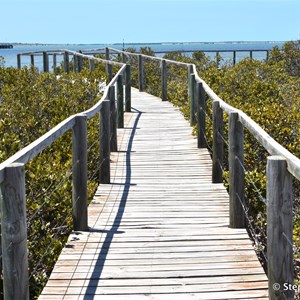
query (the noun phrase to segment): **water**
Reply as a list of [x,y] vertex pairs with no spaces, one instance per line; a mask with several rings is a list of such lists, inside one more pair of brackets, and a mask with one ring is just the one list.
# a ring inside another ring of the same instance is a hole
[[[233,43],[225,42],[223,43],[166,43],[124,44],[125,49],[129,47],[139,50],[140,47],[149,47],[156,52],[173,51],[183,51],[190,50],[194,51],[198,50],[205,51],[242,50],[262,50],[262,52],[253,52],[253,59],[266,59],[266,52],[263,50],[270,50],[275,46],[282,47],[285,42],[231,42]],[[0,56],[3,56],[5,60],[5,66],[9,67],[10,66],[17,67],[17,53],[36,51],[49,50],[60,50],[64,49],[73,50],[81,50],[94,49],[108,47],[119,49],[123,48],[123,44],[86,44],[74,45],[67,44],[63,45],[17,45],[12,49],[0,49]],[[237,52],[236,57],[237,62],[245,57],[249,57],[249,52]],[[232,53],[228,52],[226,53],[220,53],[224,60],[232,60]],[[42,57],[35,57],[35,65],[41,69],[42,64]],[[30,65],[30,57],[22,56],[22,65]],[[207,53],[205,54],[213,58],[216,53]],[[58,64],[61,58],[58,55]],[[160,57],[162,54],[159,54]]]

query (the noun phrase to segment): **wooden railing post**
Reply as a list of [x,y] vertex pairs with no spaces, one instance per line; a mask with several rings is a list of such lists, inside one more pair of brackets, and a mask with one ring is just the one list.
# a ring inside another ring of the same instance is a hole
[[82,231],[87,230],[88,226],[87,207],[88,203],[87,202],[88,195],[87,197],[87,119],[86,115],[79,115],[75,117],[75,124],[73,128],[72,143],[72,148],[73,170],[73,174],[72,178],[73,182],[72,190],[73,208],[73,226],[75,231]]
[[138,56],[138,65],[139,73],[138,71],[139,87],[139,91],[142,92],[144,91],[144,72],[143,61],[143,57],[140,53]]
[[106,47],[105,50],[105,58],[106,60],[110,60],[110,51],[108,47]]
[[49,57],[47,52],[43,52],[43,71],[45,72],[49,72]]
[[212,183],[222,183],[223,179],[223,168],[224,148],[224,143],[223,138],[224,130],[223,115],[223,111],[220,106],[220,102],[218,101],[213,101],[212,106],[213,116],[212,114],[213,124],[213,144],[212,167]]
[[131,67],[128,63],[126,66],[125,85],[125,111],[127,112],[131,112]]
[[1,200],[1,210],[2,252],[3,278],[4,299],[15,300],[22,299],[29,300],[28,271],[27,236],[26,211],[25,178],[25,171],[24,164],[18,163],[14,163],[5,168],[4,175],[4,180],[1,185],[1,191],[2,195]]
[[102,104],[102,107],[100,111],[100,183],[110,183],[110,101],[108,100],[104,100]]
[[93,59],[89,59],[89,67],[90,71],[94,71],[95,69],[95,63]]
[[266,50],[266,61],[270,60],[269,59],[269,50]]
[[189,75],[189,92],[190,110],[190,125],[193,126],[196,124],[195,107],[195,74],[193,73]]
[[35,63],[34,62],[34,56],[32,53],[30,56],[31,64],[31,65],[33,68]]
[[275,300],[280,299],[294,299],[294,293],[292,288],[286,288],[285,285],[292,285],[294,280],[293,251],[293,201],[293,196],[292,177],[287,168],[287,163],[284,157],[280,156],[272,156],[267,158],[267,246],[268,268],[269,290],[269,299]]
[[17,68],[20,69],[21,69],[21,54],[17,54]]
[[[112,79],[113,78],[112,73],[112,66],[111,64],[107,62],[106,65],[106,70],[108,78],[108,82],[110,82]],[[106,47],[105,50],[105,56],[106,60],[110,60],[110,52],[109,48]]]
[[110,111],[110,115],[111,113],[110,122],[111,137],[110,144],[110,151],[112,152],[116,152],[118,151],[117,140],[117,114],[116,109],[115,86],[111,86],[109,87],[109,91]]
[[122,53],[122,63],[126,63],[127,60],[126,55],[125,53]]
[[239,116],[237,112],[231,112],[229,115],[229,169],[230,183],[229,187],[230,203],[230,222],[229,226],[232,228],[245,228],[245,214],[243,204],[244,206],[244,175],[243,160],[244,162],[243,154],[244,134],[243,125],[238,121]]
[[68,73],[70,72],[69,61],[69,54],[66,52],[64,52],[64,70],[67,74]]
[[237,64],[236,63],[236,51],[233,51],[233,65]]
[[124,103],[123,80],[123,76],[121,75],[119,75],[117,81],[117,122],[118,128],[124,128]]
[[81,72],[82,71],[83,63],[83,58],[81,56],[77,56],[77,66],[78,72]]
[[218,50],[216,53],[216,63],[218,69],[220,65],[220,54]]
[[197,109],[197,124],[198,134],[197,138],[198,142],[198,148],[207,148],[206,135],[206,115],[205,111],[206,103],[206,98],[205,91],[203,87],[203,84],[197,82],[195,92],[197,92],[197,97],[196,97],[198,102]]
[[162,101],[166,101],[168,100],[167,97],[167,65],[165,60],[162,60],[161,63],[161,75],[162,91]]
[[53,72],[56,73],[57,61],[57,54],[54,53],[53,56]]
[[250,51],[250,59],[253,59],[253,51]]
[[74,73],[78,72],[78,66],[77,59],[77,55],[74,54],[73,57],[73,72],[76,72]]

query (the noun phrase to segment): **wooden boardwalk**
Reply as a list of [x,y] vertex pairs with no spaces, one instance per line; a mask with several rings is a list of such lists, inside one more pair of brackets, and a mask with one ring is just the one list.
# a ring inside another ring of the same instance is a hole
[[125,113],[125,127],[118,132],[119,153],[112,153],[111,184],[101,184],[89,209],[89,232],[78,232],[71,234],[67,244],[63,250],[40,299],[72,299],[139,300],[150,299],[154,300],[225,299],[268,299],[267,278],[257,258],[245,229],[229,229],[229,197],[223,184],[211,184],[211,162],[209,152],[204,149],[197,149],[197,141],[191,134],[192,130],[179,111],[168,102],[163,102],[157,98],[132,89],[132,113]]

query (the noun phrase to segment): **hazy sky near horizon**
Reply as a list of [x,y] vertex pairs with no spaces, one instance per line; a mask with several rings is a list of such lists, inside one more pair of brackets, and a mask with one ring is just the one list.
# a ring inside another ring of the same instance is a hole
[[30,1],[22,0],[0,0],[1,15],[0,22],[0,42],[47,43],[111,43],[148,42],[210,42],[233,41],[283,41],[300,39],[300,0],[128,0],[34,0]]

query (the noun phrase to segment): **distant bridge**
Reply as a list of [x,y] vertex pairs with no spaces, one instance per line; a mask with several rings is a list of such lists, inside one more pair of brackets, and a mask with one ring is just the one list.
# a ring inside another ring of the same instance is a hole
[[0,44],[0,49],[12,49],[13,47],[13,45],[11,44]]

